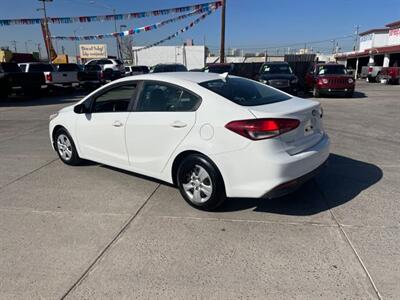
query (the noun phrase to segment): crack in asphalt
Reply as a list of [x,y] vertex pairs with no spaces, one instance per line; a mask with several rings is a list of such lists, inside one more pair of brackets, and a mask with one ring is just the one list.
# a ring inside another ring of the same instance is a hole
[[87,268],[82,274],[63,295],[60,299],[65,299],[74,289],[80,285],[93,269],[95,266],[111,247],[111,246],[115,244],[119,239],[126,231],[133,221],[140,213],[149,201],[159,188],[161,184],[158,184],[154,190],[138,209],[126,222],[113,238],[111,240],[100,252],[94,259]]
[[56,158],[51,160],[37,168],[36,168],[33,170],[7,183],[2,186],[0,186],[0,190],[1,190],[6,187],[17,182],[26,177],[29,176],[34,173],[42,169],[56,161],[60,159],[58,157]]
[[371,275],[363,261],[357,251],[355,247],[348,236],[343,227],[344,227],[339,221],[336,216],[333,212],[330,207],[329,202],[325,194],[321,189],[319,185],[315,181],[315,184],[316,188],[321,195],[323,200],[325,201],[329,211],[332,217],[347,243],[351,248],[361,266],[369,281],[371,285],[374,290],[376,295],[379,300],[382,300],[382,297]]

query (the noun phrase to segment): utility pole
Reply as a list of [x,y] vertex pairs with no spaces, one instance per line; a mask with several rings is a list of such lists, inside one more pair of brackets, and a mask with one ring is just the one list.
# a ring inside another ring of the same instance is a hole
[[360,26],[358,25],[354,26],[356,27],[355,36],[354,40],[353,51],[356,51],[358,47],[358,39]]
[[[105,4],[97,2],[96,0],[91,0],[89,3],[93,5],[101,6],[112,11],[114,18],[114,32],[117,32],[117,27],[116,12],[115,8],[113,8]],[[121,58],[121,50],[119,42],[119,38],[120,37],[116,36],[117,58]]]
[[39,55],[39,61],[41,58],[41,45],[42,44],[39,43],[35,44],[37,47]]
[[17,51],[17,41],[16,40],[12,40],[11,42],[10,40],[11,45],[13,46],[15,54]]
[[222,4],[221,21],[221,32],[220,51],[220,63],[225,63],[225,21],[226,5],[226,1],[228,0],[222,0]]

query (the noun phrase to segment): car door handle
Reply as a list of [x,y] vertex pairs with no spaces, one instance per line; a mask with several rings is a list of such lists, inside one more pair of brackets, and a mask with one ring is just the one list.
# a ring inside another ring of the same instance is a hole
[[115,127],[122,127],[123,125],[123,123],[119,121],[114,121],[114,123],[112,125]]
[[181,121],[173,121],[175,122],[171,123],[171,127],[178,128],[182,128],[187,126],[187,124]]

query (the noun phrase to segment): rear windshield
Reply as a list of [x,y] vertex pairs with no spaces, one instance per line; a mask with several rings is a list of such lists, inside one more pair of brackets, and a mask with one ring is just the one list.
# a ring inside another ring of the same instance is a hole
[[293,74],[293,73],[289,65],[285,64],[270,64],[268,65],[264,65],[262,68],[261,73],[264,74]]
[[240,105],[247,106],[253,106],[269,104],[284,101],[292,98],[291,97],[283,93],[273,89],[263,84],[258,83],[258,82],[242,78],[236,78],[232,77],[225,80],[219,79],[200,83],[201,86],[214,92],[219,95],[224,97]]
[[147,72],[148,74],[148,68],[144,66],[135,66],[131,67],[132,71],[135,72]]
[[322,75],[337,74],[341,75],[346,74],[346,70],[344,66],[342,65],[323,65],[318,67],[318,75]]
[[122,65],[123,63],[121,60],[117,59],[114,61],[118,64],[116,65]]
[[186,67],[182,65],[156,65],[153,70],[154,73],[165,72],[178,72],[187,71]]
[[21,71],[20,67],[17,64],[13,63],[2,63],[0,67],[0,71],[2,68],[3,72],[11,72],[16,73],[16,72],[20,73]]
[[79,69],[78,65],[74,64],[61,64],[59,65],[58,66],[58,71],[63,72],[76,71],[80,70]]
[[29,68],[29,72],[52,72],[54,71],[53,67],[49,64],[31,64]]
[[226,72],[230,72],[231,70],[231,66],[229,65],[225,66],[210,66],[206,67],[205,72],[217,73],[221,74]]
[[102,70],[100,66],[98,65],[85,65],[84,68],[84,70],[88,72],[95,71],[100,71]]

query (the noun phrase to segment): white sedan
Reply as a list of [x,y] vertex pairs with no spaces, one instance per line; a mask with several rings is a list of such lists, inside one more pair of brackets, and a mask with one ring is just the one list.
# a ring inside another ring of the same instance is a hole
[[215,209],[228,197],[252,198],[257,197],[277,197],[292,191],[317,172],[329,156],[329,139],[323,129],[320,102],[295,97],[254,81],[229,75],[195,72],[177,72],[140,75],[121,79],[104,86],[87,96],[76,104],[65,108],[50,116],[49,130],[52,145],[63,162],[69,165],[76,165],[85,159],[152,177],[174,184],[178,187],[184,199],[192,206],[208,210]]

